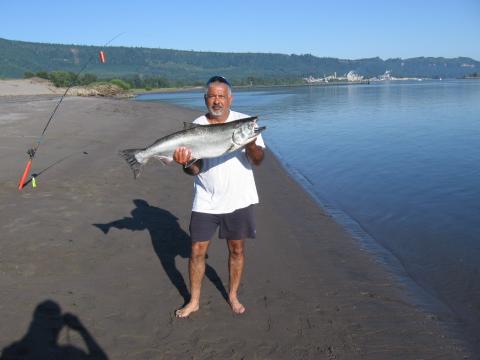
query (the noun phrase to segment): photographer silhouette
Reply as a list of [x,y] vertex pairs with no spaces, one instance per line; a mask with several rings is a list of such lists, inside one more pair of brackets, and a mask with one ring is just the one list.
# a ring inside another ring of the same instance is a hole
[[[38,305],[34,311],[33,318],[26,335],[20,340],[3,349],[0,360],[37,360],[90,359],[108,359],[107,355],[103,351],[80,321],[75,315],[68,313],[62,314],[60,306],[55,302],[51,300],[46,300]],[[69,344],[65,345],[58,344],[58,338],[61,331],[64,326],[79,333],[86,345],[88,352],[82,350]]]

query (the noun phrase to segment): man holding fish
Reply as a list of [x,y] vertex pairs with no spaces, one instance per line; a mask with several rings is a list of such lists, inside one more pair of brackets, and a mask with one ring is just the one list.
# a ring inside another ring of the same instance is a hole
[[[194,198],[190,223],[191,247],[191,256],[189,260],[189,270],[191,298],[188,304],[175,312],[177,317],[186,317],[199,309],[201,285],[205,272],[205,259],[210,240],[219,227],[219,237],[227,240],[229,255],[229,303],[235,315],[245,313],[245,308],[240,302],[237,294],[244,266],[244,239],[255,238],[254,204],[259,202],[251,164],[258,165],[263,161],[265,144],[259,131],[257,136],[240,150],[228,152],[221,156],[196,160],[192,155],[192,150],[185,146],[177,147],[172,158],[183,166],[186,173],[195,176],[194,187]],[[204,100],[209,113],[194,120],[192,124],[205,125],[222,124],[246,118],[247,115],[230,110],[233,98],[230,84],[224,77],[214,76],[208,80]]]

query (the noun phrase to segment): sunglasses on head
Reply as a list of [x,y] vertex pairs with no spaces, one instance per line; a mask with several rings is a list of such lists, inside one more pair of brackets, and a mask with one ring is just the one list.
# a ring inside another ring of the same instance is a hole
[[206,82],[207,88],[211,83],[218,82],[226,84],[227,86],[231,88],[231,86],[227,79],[225,77],[221,76],[213,76]]

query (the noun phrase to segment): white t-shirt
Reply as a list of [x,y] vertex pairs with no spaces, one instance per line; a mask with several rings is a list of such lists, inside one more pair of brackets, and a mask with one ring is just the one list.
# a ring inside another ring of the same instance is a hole
[[[194,197],[192,211],[215,214],[230,213],[237,210],[259,202],[251,164],[246,155],[246,149],[241,149],[215,158],[203,159],[203,167],[201,172],[195,177],[194,186]],[[226,122],[229,122],[248,117],[248,115],[230,110],[230,114]],[[209,123],[205,115],[193,120],[194,124],[208,125]],[[261,134],[256,139],[257,146],[265,147]]]

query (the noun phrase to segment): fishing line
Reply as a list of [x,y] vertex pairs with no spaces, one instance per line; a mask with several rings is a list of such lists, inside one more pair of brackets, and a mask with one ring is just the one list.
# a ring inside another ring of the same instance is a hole
[[[24,185],[26,178],[27,177],[33,160],[35,156],[37,151],[44,139],[46,131],[55,115],[60,105],[70,89],[71,89],[81,73],[82,73],[95,57],[93,53],[85,64],[75,75],[70,84],[65,91],[57,103],[48,120],[44,128],[35,145],[31,148],[26,151],[29,156],[29,161],[28,161],[24,172],[21,178],[19,183],[18,190],[21,191]],[[101,48],[106,47],[116,39],[124,33],[119,33],[103,45]],[[100,51],[100,60],[103,64],[105,61],[105,57],[103,51]]]

